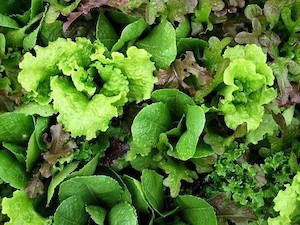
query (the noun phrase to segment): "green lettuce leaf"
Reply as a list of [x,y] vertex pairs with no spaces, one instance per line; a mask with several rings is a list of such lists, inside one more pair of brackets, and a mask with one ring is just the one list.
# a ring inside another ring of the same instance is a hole
[[154,64],[150,59],[151,55],[146,51],[142,49],[139,49],[134,46],[128,48],[126,53],[127,57],[122,54],[118,52],[114,52],[111,54],[112,58],[111,60],[102,60],[98,59],[104,63],[111,64],[121,69],[125,76],[126,76],[129,83],[129,90],[128,97],[129,101],[133,101],[140,102],[151,97],[151,93],[153,89],[154,84],[157,80],[157,78],[153,76],[153,71],[156,71]]
[[118,111],[116,107],[111,104],[119,100],[121,96],[107,97],[102,94],[95,94],[90,101],[83,93],[77,91],[66,78],[55,77],[51,79],[51,89],[52,91],[51,96],[53,99],[53,106],[55,110],[59,112],[58,121],[63,123],[67,131],[70,131],[73,137],[85,135],[87,140],[89,140],[96,137],[96,132],[100,130],[105,132],[108,127],[110,120],[114,117],[118,115]]
[[52,224],[51,219],[48,219],[44,218],[36,212],[33,206],[33,200],[30,199],[24,191],[15,191],[12,198],[4,198],[2,202],[2,213],[9,215],[10,221],[4,224],[9,225],[21,225],[19,224],[26,225],[48,225]]
[[219,102],[219,107],[225,115],[225,121],[227,126],[232,129],[236,129],[238,125],[246,123],[248,131],[257,129],[262,121],[264,113],[264,105],[275,99],[277,95],[277,91],[267,86],[273,85],[274,77],[272,70],[266,63],[267,59],[261,48],[253,44],[242,46],[238,45],[232,48],[227,48],[224,53],[223,57],[230,60],[229,66],[225,69],[223,79],[226,86],[219,91],[219,94],[225,97]]
[[[80,71],[72,77],[73,80],[85,78],[80,67],[87,67],[91,62],[90,56],[93,52],[95,47],[87,38],[77,38],[75,43],[69,39],[59,38],[57,41],[49,43],[49,45],[45,48],[38,46],[34,47],[35,52],[35,56],[28,52],[24,56],[24,58],[20,65],[21,70],[18,76],[18,81],[27,92],[30,92],[37,102],[41,104],[47,104],[51,101],[50,92],[50,77],[64,73],[69,76],[74,70],[79,68]],[[31,76],[33,72],[35,75]],[[78,81],[78,82],[80,86],[80,81]]]

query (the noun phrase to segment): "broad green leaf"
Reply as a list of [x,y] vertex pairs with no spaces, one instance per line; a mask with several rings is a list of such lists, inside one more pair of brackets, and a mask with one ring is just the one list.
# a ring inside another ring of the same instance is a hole
[[140,19],[136,21],[132,23],[131,23],[124,28],[118,41],[113,46],[111,51],[117,51],[121,49],[126,43],[127,42],[134,42],[144,31],[148,26],[147,22],[143,19]]
[[11,198],[4,198],[2,201],[2,212],[3,214],[7,214],[10,219],[10,221],[5,223],[5,225],[48,225],[52,224],[52,223],[51,219],[47,219],[38,214],[34,208],[33,204],[33,200],[29,198],[25,192],[25,191],[18,190],[13,193],[13,197]]
[[55,188],[62,182],[77,168],[79,163],[77,162],[73,162],[68,164],[63,168],[64,169],[57,174],[58,175],[53,176],[50,183],[48,187],[47,196],[47,204],[48,206],[52,198],[55,191]]
[[12,28],[13,29],[18,29],[19,27],[18,23],[13,19],[8,16],[4,15],[0,13],[0,27]]
[[186,117],[186,126],[187,130],[182,134],[177,143],[175,149],[174,155],[181,160],[187,160],[193,157],[196,151],[198,140],[204,128],[205,122],[205,115],[203,109],[199,106],[194,106],[196,105],[192,106],[189,106],[188,109]]
[[103,13],[99,15],[96,28],[96,37],[100,42],[104,44],[105,47],[109,50],[111,50],[112,46],[116,43],[118,39],[118,35],[115,30],[114,28],[104,14]]
[[214,151],[210,145],[202,141],[203,142],[200,142],[197,146],[196,152],[195,153],[193,157],[195,159],[202,158],[210,156],[214,154]]
[[209,204],[204,200],[198,197],[190,195],[183,195],[177,197],[176,200],[179,206],[181,207],[183,216],[188,223],[192,225],[217,225],[217,219],[216,214],[212,206]]
[[88,205],[90,206],[86,206],[86,212],[89,213],[93,221],[98,225],[104,225],[104,223],[107,211],[103,208],[98,206]]
[[38,34],[40,27],[40,26],[37,28],[32,32],[26,36],[23,40],[23,47],[25,50],[32,49],[36,44]]
[[176,39],[179,40],[183,38],[184,38],[188,37],[191,30],[190,21],[185,17],[183,21],[179,23],[178,27],[176,29]]
[[26,173],[25,166],[16,159],[12,153],[11,153],[6,150],[0,150],[0,178],[7,183],[8,183],[13,187],[19,189],[25,188],[29,179],[29,175]]
[[119,224],[126,225],[138,225],[138,222],[136,212],[133,206],[127,203],[120,203],[112,208],[108,214],[108,217],[109,225],[121,225]]
[[141,182],[129,176],[125,175],[124,174],[123,179],[124,181],[130,193],[131,193],[133,204],[137,209],[139,211],[146,213],[148,212],[148,208],[149,206],[147,201],[146,200],[144,192],[143,193]]
[[122,199],[123,191],[121,187],[117,181],[109,177],[102,175],[97,175],[93,176],[87,176],[75,177],[63,182],[60,186],[59,193],[59,199],[62,201],[66,199],[71,196],[76,195],[81,196],[85,203],[89,205],[90,204],[96,204],[103,203],[109,206],[113,206],[117,204]]
[[39,14],[39,13],[43,11],[43,0],[31,0],[31,6],[30,10],[31,12],[30,16],[30,19],[32,19]]
[[55,22],[51,23],[43,22],[39,32],[39,34],[42,40],[47,44],[50,42],[53,42],[57,40],[58,38],[63,37],[63,33],[62,26],[63,23],[60,21],[56,20]]
[[15,144],[3,142],[2,145],[5,148],[15,155],[15,156],[19,162],[25,165],[26,155],[26,148]]
[[157,67],[163,69],[167,68],[175,59],[177,54],[176,43],[176,35],[175,30],[170,22],[166,21],[165,21],[159,24],[143,39],[136,42],[136,46],[140,48],[142,48],[149,52],[152,56],[154,61],[155,61]]
[[158,212],[158,213],[162,211],[164,202],[164,195],[163,180],[163,176],[160,175],[153,170],[146,169],[142,171],[141,182],[143,191],[147,200],[154,210]]
[[23,113],[27,115],[38,115],[43,117],[47,117],[51,116],[56,113],[55,112],[53,109],[53,106],[49,104],[47,105],[41,105],[36,102],[29,102],[31,103],[23,104],[13,112],[22,113]]
[[95,171],[98,164],[99,158],[101,153],[100,153],[97,155],[91,160],[86,164],[79,170],[72,173],[67,176],[67,178],[72,178],[78,176],[89,176],[93,175]]
[[33,132],[34,126],[32,117],[21,113],[8,112],[10,113],[5,113],[0,115],[0,142],[9,142],[17,144],[21,144],[27,142],[32,132]]
[[27,171],[31,171],[33,167],[36,163],[41,155],[43,149],[46,150],[46,148],[43,144],[41,138],[42,140],[42,135],[48,126],[49,120],[49,118],[39,117],[36,122],[35,129],[30,138],[28,143],[26,159],[26,165]]
[[206,47],[208,47],[208,43],[205,41],[198,38],[194,38],[189,37],[185,38],[182,38],[178,41],[177,46],[177,54],[179,55],[184,53],[187,51],[193,51],[195,54],[196,52],[197,57],[202,57],[203,52]]
[[164,103],[158,102],[160,103],[155,103],[147,106],[142,109],[135,118],[131,128],[133,140],[134,144],[143,149],[143,152],[139,152],[144,156],[150,153],[151,147],[153,147],[157,144],[160,134],[167,131],[171,124],[171,117],[169,111],[167,107]]
[[85,203],[83,199],[79,196],[75,195],[64,200],[58,207],[54,215],[54,225],[86,225],[88,222],[88,215],[85,210]]
[[41,155],[42,151],[39,147],[36,140],[35,136],[35,132],[33,132],[29,140],[27,149],[26,160],[26,169],[28,172],[32,172],[31,171],[37,161]]
[[184,93],[179,91],[178,89],[159,89],[161,90],[157,90],[152,93],[151,98],[154,102],[162,102],[166,104],[174,120],[179,120],[182,118],[183,114],[186,114],[190,105],[195,105],[195,103],[191,97]]
[[47,150],[48,150],[45,143],[42,139],[42,136],[45,132],[48,127],[49,121],[50,123],[50,118],[48,117],[38,117],[36,122],[35,129],[34,133],[37,144],[39,148],[46,151]]

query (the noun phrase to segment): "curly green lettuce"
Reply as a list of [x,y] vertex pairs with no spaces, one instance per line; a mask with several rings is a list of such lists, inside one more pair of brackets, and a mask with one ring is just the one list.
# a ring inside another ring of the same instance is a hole
[[78,38],[74,41],[67,39],[60,38],[56,41],[51,43],[45,48],[37,46],[35,48],[35,55],[30,53],[26,53],[23,60],[20,65],[21,71],[18,76],[18,80],[22,86],[28,93],[28,97],[41,105],[52,104],[54,109],[58,114],[58,121],[64,125],[65,130],[71,132],[72,137],[85,136],[87,140],[95,138],[98,131],[106,131],[112,118],[121,115],[123,111],[123,106],[129,101],[135,101],[139,102],[150,98],[154,85],[157,80],[153,75],[155,68],[154,63],[150,59],[151,55],[146,51],[132,46],[126,51],[126,56],[118,52],[113,52],[110,59],[109,54],[103,44],[98,41],[93,43],[86,38]]
[[33,204],[33,200],[28,197],[25,191],[18,190],[13,193],[13,197],[11,198],[4,198],[2,201],[2,212],[3,214],[7,214],[10,219],[10,221],[4,224],[9,225],[18,225],[22,224],[41,225],[48,225],[52,224],[52,223],[51,219],[44,218],[35,211]]
[[226,125],[232,129],[236,129],[238,125],[246,123],[248,131],[257,129],[262,121],[264,113],[264,105],[270,102],[276,98],[278,92],[269,86],[273,86],[274,76],[271,69],[266,62],[267,59],[261,48],[254,44],[250,44],[245,46],[238,45],[232,48],[227,48],[223,54],[223,58],[228,58],[230,62],[229,66],[224,70],[223,81],[226,86],[219,91],[219,94],[225,97],[219,102],[219,108],[224,114]]
[[269,218],[268,220],[268,224],[271,225],[286,225],[299,224],[300,220],[300,203],[299,199],[300,195],[299,187],[300,183],[300,173],[298,172],[295,176],[291,185],[287,183],[285,190],[283,190],[279,191],[277,195],[274,199],[275,207],[274,205],[274,210],[278,212],[279,212],[279,216],[278,216],[274,218]]

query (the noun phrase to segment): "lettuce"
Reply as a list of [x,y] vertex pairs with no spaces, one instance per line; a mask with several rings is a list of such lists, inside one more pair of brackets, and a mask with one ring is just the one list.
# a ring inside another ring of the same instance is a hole
[[266,63],[266,57],[261,48],[253,44],[248,44],[250,45],[242,46],[238,45],[232,48],[227,48],[222,57],[230,60],[230,65],[224,70],[223,81],[226,86],[219,91],[219,94],[225,97],[219,102],[219,109],[224,113],[226,125],[232,129],[236,129],[238,125],[246,123],[248,131],[257,129],[262,121],[264,113],[264,105],[270,102],[276,98],[277,94],[276,90],[268,86],[273,85],[274,77],[272,70]]
[[111,97],[106,97],[105,95],[101,94],[94,95],[90,101],[83,93],[77,91],[67,79],[56,77],[51,78],[51,89],[52,91],[51,96],[53,99],[53,105],[55,110],[59,112],[58,121],[63,123],[66,130],[71,132],[73,136],[78,136],[85,135],[87,140],[89,140],[95,137],[98,130],[105,131],[108,127],[109,121],[114,117],[118,115],[118,112],[116,107],[111,104],[119,99],[119,96]]
[[298,172],[293,179],[292,185],[288,184],[287,183],[285,190],[283,190],[279,191],[277,195],[274,199],[275,207],[274,205],[274,210],[278,212],[279,212],[279,216],[278,216],[274,218],[269,218],[268,220],[268,224],[271,225],[285,225],[298,224],[300,221],[300,203],[299,198],[300,194],[299,191],[300,177],[300,173]]
[[106,131],[112,118],[121,115],[123,111],[123,106],[129,101],[135,101],[139,102],[143,100],[149,99],[157,78],[152,75],[155,70],[154,62],[150,60],[151,55],[144,50],[133,47],[128,48],[126,56],[118,52],[113,52],[108,59],[109,54],[103,44],[97,41],[93,43],[86,38],[78,38],[74,41],[67,39],[60,38],[56,41],[51,43],[45,48],[35,46],[35,55],[30,53],[26,53],[23,60],[20,65],[21,70],[18,77],[18,80],[22,86],[28,93],[28,97],[42,105],[52,104],[54,109],[58,114],[58,121],[62,123],[67,131],[69,131],[73,137],[85,136],[87,140],[95,138],[98,131]]
[[13,193],[13,197],[11,198],[4,198],[2,201],[2,213],[9,215],[10,221],[4,224],[9,225],[17,225],[22,224],[27,225],[25,224],[36,225],[48,225],[52,224],[50,219],[43,218],[43,217],[36,212],[33,206],[33,200],[30,199],[24,191],[22,191],[18,190]]

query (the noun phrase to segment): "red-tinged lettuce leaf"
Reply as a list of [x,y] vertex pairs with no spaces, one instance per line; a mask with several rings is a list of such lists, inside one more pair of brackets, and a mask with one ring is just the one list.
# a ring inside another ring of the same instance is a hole
[[174,88],[183,89],[188,90],[191,95],[195,95],[197,90],[204,86],[210,85],[213,79],[212,75],[206,68],[199,66],[195,59],[193,52],[187,51],[184,55],[184,59],[176,59],[172,64],[172,65],[165,70],[159,70],[156,74],[158,80],[157,85],[166,88]]
[[46,142],[48,151],[47,152],[43,154],[43,159],[45,160],[42,164],[40,171],[42,176],[47,178],[51,176],[50,168],[54,165],[61,156],[65,156],[69,154],[72,150],[73,149],[77,147],[75,141],[71,139],[70,134],[64,131],[61,124],[57,124],[50,127],[51,138],[50,142],[47,141],[48,135],[49,134],[44,134],[44,139]]
[[289,75],[294,73],[294,75],[298,74],[300,70],[300,67],[295,62],[290,59],[279,57],[271,64],[271,67],[276,77],[279,89],[279,94],[277,98],[277,102],[279,106],[283,106],[288,107],[295,104],[300,102],[300,95],[299,84],[289,81]]
[[92,9],[97,8],[104,6],[108,6],[116,8],[118,8],[125,5],[127,2],[128,4],[128,0],[121,0],[117,1],[111,0],[97,0],[99,1],[91,0],[83,0],[80,5],[77,9],[76,11],[70,13],[67,18],[67,23],[66,21],[63,25],[63,30],[66,31],[69,27],[80,15],[89,16]]
[[228,220],[236,224],[248,224],[249,221],[253,221],[257,219],[255,213],[251,207],[237,205],[234,201],[228,201],[226,198],[226,193],[221,193],[208,200],[209,203],[216,208],[217,214],[218,217],[223,219]]
[[29,181],[25,189],[25,191],[30,198],[35,198],[39,195],[42,195],[44,192],[44,184],[41,180],[40,177],[41,175],[39,171],[36,173],[35,173]]
[[129,149],[130,148],[128,143],[124,142],[117,137],[113,137],[109,139],[110,144],[108,148],[105,152],[105,156],[100,160],[101,165],[109,166],[113,164],[114,161],[124,156]]

